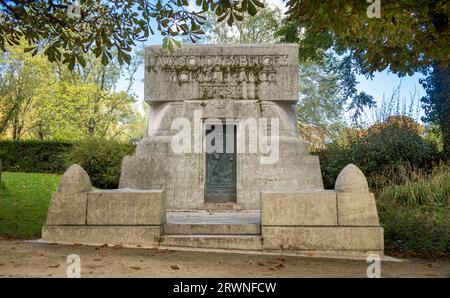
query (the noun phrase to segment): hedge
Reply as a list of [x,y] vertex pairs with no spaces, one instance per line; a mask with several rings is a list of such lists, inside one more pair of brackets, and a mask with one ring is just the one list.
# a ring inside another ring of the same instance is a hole
[[42,173],[62,173],[67,169],[64,157],[72,148],[73,144],[67,142],[47,141],[26,140],[24,141],[0,141],[0,158],[2,159],[3,167],[3,171],[17,172]]

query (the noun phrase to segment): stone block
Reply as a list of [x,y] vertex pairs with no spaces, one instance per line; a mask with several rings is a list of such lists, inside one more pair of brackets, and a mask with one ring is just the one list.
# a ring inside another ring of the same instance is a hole
[[256,251],[262,249],[261,236],[253,235],[165,235],[161,237],[161,246],[174,247],[196,248],[215,249],[240,250],[252,250]]
[[83,168],[76,164],[74,164],[68,168],[62,176],[59,183],[58,188],[58,192],[72,193],[87,192],[91,190],[91,184],[90,179],[88,175]]
[[106,190],[92,192],[88,193],[87,222],[88,225],[160,225],[165,222],[165,207],[164,192],[160,190],[142,190],[121,189],[108,191]]
[[257,100],[280,101],[298,101],[298,46],[291,44],[283,45],[210,45],[206,46],[186,45],[174,48],[174,52],[170,54],[160,46],[151,46],[146,48],[145,91],[145,100],[149,102],[222,99],[229,100]]
[[107,244],[110,245],[137,245],[155,247],[159,244],[161,232],[161,226],[57,226],[45,225],[42,230],[42,240],[54,243],[71,244],[80,243],[78,244],[99,245]]
[[336,194],[333,192],[322,191],[320,192],[291,193],[277,193],[261,192],[262,205],[261,212],[261,224],[264,226],[324,226],[333,226],[337,224]]
[[86,192],[82,193],[76,193],[54,192],[52,195],[50,205],[48,211],[46,223],[48,225],[86,225],[86,216],[87,194]]
[[379,220],[377,212],[376,204],[374,196],[372,193],[337,193],[338,225],[343,226],[379,226]]
[[349,164],[341,171],[336,180],[335,185],[335,189],[337,192],[354,193],[369,193],[369,189],[367,180],[362,171],[356,166],[352,164]]
[[269,250],[326,250],[349,251],[384,251],[383,229],[379,227],[282,227],[262,226],[263,248]]

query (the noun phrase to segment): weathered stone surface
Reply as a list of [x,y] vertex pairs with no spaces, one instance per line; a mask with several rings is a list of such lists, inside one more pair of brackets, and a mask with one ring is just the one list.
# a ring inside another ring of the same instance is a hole
[[49,242],[67,244],[78,244],[101,245],[105,244],[112,245],[138,245],[152,247],[158,246],[160,240],[161,228],[160,226],[57,226],[45,225],[42,230],[42,239]]
[[263,246],[264,249],[273,250],[325,250],[358,251],[384,251],[383,229],[379,227],[278,227],[262,226]]
[[123,189],[119,190],[106,190],[96,191],[88,193],[87,225],[123,225],[127,226],[134,225],[159,225],[165,222],[165,207],[164,192],[161,190],[140,190]]
[[298,97],[298,49],[296,45],[209,45],[205,46],[189,45],[184,45],[170,54],[160,46],[151,46],[146,48],[146,76],[145,101],[167,101],[194,100],[202,99],[263,100],[281,100],[296,101]]
[[[285,192],[299,192],[324,190],[318,157],[309,155],[307,143],[299,137],[296,121],[295,106],[298,96],[298,47],[294,45],[255,45],[233,46],[212,45],[208,46],[183,46],[170,55],[157,45],[146,49],[146,99],[151,105],[147,137],[138,143],[135,156],[124,157],[119,188],[152,189],[165,189],[168,209],[206,209],[211,202],[206,199],[206,158],[202,147],[205,135],[204,124],[209,118],[224,119],[231,119],[237,127],[237,148],[244,148],[244,152],[239,152],[235,158],[236,164],[236,192],[232,202],[245,209],[261,209],[260,191]],[[266,120],[270,121],[270,128],[258,126],[265,135],[270,131],[279,134],[279,151],[263,152],[259,149],[255,152],[251,152],[247,142],[250,135],[247,121],[258,123]],[[192,141],[190,153],[175,153],[171,146],[172,137],[180,131],[171,127],[175,119],[181,117],[189,121],[191,132],[185,132]],[[249,82],[244,81],[237,84],[235,74],[236,70],[244,73],[248,80],[249,71],[273,72],[273,78],[268,82],[261,81]],[[217,72],[215,79],[205,79],[204,72]],[[234,75],[223,81],[219,77],[225,72]],[[253,66],[265,63],[258,69],[249,69],[250,59]],[[213,67],[204,68],[202,63],[219,63]],[[272,155],[277,162],[268,164],[264,164]],[[278,119],[279,127],[271,124],[272,119]],[[231,58],[240,58],[234,61],[240,65],[234,65]],[[217,93],[210,97],[212,90]],[[196,142],[200,148],[196,151]],[[221,63],[232,63],[225,66]]]
[[262,241],[261,236],[251,235],[166,235],[161,237],[161,246],[174,247],[199,248],[219,249],[242,250],[262,250]]
[[46,225],[82,225],[86,224],[86,216],[87,194],[86,192],[75,193],[55,192],[52,195],[50,204],[47,216]]
[[166,223],[164,226],[164,234],[167,235],[261,235],[261,226],[258,224],[206,224],[182,224]]
[[302,225],[311,226],[321,226],[319,225],[332,226],[337,225],[336,193],[329,191],[324,191],[320,192],[294,193],[275,193],[261,192],[262,205],[261,212],[261,224],[264,226],[298,226]]
[[379,226],[379,222],[376,205],[375,199],[373,194],[369,193],[337,193],[338,224],[341,226]]
[[352,164],[349,164],[341,171],[336,180],[335,185],[335,189],[337,192],[360,193],[368,193],[369,191],[367,180],[361,170],[356,166]]
[[76,164],[74,164],[67,169],[61,178],[58,188],[58,192],[71,193],[87,192],[91,190],[91,183],[88,175],[83,168]]

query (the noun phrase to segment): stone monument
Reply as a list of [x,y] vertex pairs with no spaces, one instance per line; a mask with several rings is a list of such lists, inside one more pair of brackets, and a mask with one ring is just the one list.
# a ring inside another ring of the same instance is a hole
[[[299,137],[295,112],[298,95],[298,47],[294,45],[208,45],[204,46],[191,45],[176,48],[172,54],[158,46],[147,47],[145,55],[145,100],[150,106],[150,111],[147,136],[138,143],[135,156],[126,156],[123,161],[119,190],[92,190],[88,175],[77,165],[70,167],[62,177],[58,191],[53,194],[42,238],[47,242],[122,245],[189,249],[196,248],[282,252],[299,252],[366,256],[371,253],[383,254],[383,230],[379,224],[374,196],[370,193],[365,176],[355,165],[349,165],[343,169],[336,182],[335,190],[324,190],[318,157],[309,155],[306,142]],[[207,221],[191,222],[186,211],[208,217]],[[234,216],[239,216],[239,221],[225,221]],[[228,208],[226,216],[220,211]]]
[[[145,101],[151,106],[147,136],[137,145],[136,156],[124,158],[119,188],[154,189],[166,189],[167,209],[203,209],[216,203],[231,203],[242,209],[260,209],[260,191],[278,191],[291,192],[323,189],[318,157],[309,155],[306,142],[299,137],[295,112],[295,106],[298,99],[298,48],[294,45],[193,46],[178,47],[171,56],[162,47],[152,46],[146,49]],[[211,154],[204,152],[204,137],[210,127],[218,123],[222,125],[224,138],[236,143],[236,148],[243,148],[238,152]],[[263,129],[268,129],[277,136],[278,148],[271,148],[279,151],[276,162],[263,164],[260,159],[268,153],[249,147],[251,137],[259,144],[259,132],[264,133]],[[190,124],[191,150],[180,154],[173,151],[171,145],[174,135],[179,131],[172,129],[175,118],[184,117]],[[278,122],[278,127],[268,128],[273,118]],[[219,167],[222,171],[214,172],[214,167]],[[251,129],[251,125],[256,123],[256,129]],[[265,120],[268,125],[262,125]]]

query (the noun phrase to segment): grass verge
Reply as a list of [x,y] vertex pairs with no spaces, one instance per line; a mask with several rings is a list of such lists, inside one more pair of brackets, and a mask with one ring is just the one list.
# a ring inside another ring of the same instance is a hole
[[52,174],[23,173],[2,172],[2,182],[0,186],[0,235],[6,237],[20,238],[24,239],[37,238],[41,237],[41,229],[45,222],[51,195],[57,188],[61,176]]

